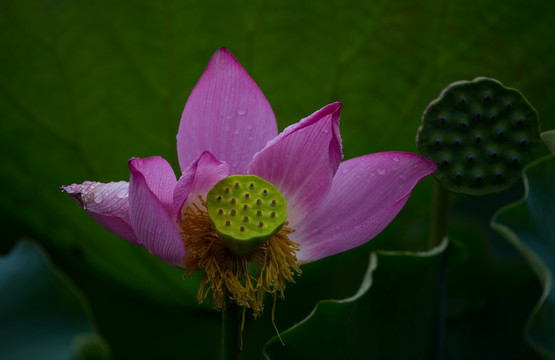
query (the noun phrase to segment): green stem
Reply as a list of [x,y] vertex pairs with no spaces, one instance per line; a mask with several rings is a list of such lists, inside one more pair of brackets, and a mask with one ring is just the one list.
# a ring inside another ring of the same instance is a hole
[[[448,221],[450,209],[450,193],[436,180],[434,184],[433,203],[429,244],[430,249],[439,245],[447,235],[448,227]],[[438,297],[436,334],[435,355],[435,359],[439,360],[443,359],[443,348],[445,333],[444,325],[445,319],[445,278],[447,265],[448,249],[442,255],[442,259],[439,271],[440,271],[438,282]]]
[[241,314],[237,305],[231,301],[226,304],[226,308],[222,310],[222,338],[223,360],[235,360],[239,359],[241,344],[241,331],[240,326],[241,323],[240,318]]
[[433,199],[433,205],[431,223],[431,228],[429,242],[429,249],[438,246],[447,234],[448,219],[450,202],[449,192],[435,179]]

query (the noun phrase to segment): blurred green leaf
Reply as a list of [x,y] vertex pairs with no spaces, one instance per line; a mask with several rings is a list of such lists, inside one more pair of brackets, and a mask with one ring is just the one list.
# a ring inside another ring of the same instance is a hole
[[[502,246],[505,240],[476,234],[476,224],[468,221],[451,227],[453,233],[459,235],[458,248],[450,246],[450,259],[459,261],[450,261],[447,271],[446,282],[445,337],[445,358],[451,360],[468,359],[485,360],[494,358],[513,359],[539,359],[538,355],[529,347],[523,337],[523,329],[529,312],[541,294],[541,290],[534,275],[522,259]],[[459,255],[460,252],[467,253],[466,259]],[[466,229],[456,227],[463,225]]]
[[491,226],[505,236],[516,249],[521,252],[542,283],[543,293],[532,313],[526,325],[526,338],[532,347],[545,356],[551,358],[555,358],[555,288],[553,288],[553,277],[555,273],[555,224],[553,217],[555,213],[555,156],[549,156],[530,165],[525,172],[525,184],[526,192],[523,199],[500,210],[492,219]]
[[551,130],[541,133],[540,135],[546,145],[552,153],[555,153],[555,130]]
[[84,347],[80,339],[87,337],[89,344],[95,343],[99,348],[97,359],[109,359],[109,350],[98,336],[90,322],[88,308],[82,295],[67,278],[65,274],[54,268],[40,248],[27,242],[21,242],[7,255],[0,257],[0,292],[2,296],[0,303],[0,359],[73,359],[82,354]]
[[[368,269],[359,291],[352,297],[341,300],[327,300],[319,302],[310,315],[298,324],[281,334],[285,347],[277,336],[271,339],[265,347],[265,352],[268,357],[274,359],[288,358],[309,359],[338,359],[347,356],[351,359],[385,358],[392,359],[428,359],[435,356],[438,331],[437,309],[439,305],[440,291],[440,270],[444,252],[448,243],[446,239],[441,245],[425,253],[393,252],[383,252],[371,253]],[[402,338],[402,346],[398,343]]]

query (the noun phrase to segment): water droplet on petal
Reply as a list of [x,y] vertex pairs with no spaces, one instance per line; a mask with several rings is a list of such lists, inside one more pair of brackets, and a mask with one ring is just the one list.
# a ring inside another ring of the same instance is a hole
[[94,194],[93,201],[98,204],[101,202],[102,202],[103,198],[102,193],[98,192],[97,192],[95,193]]

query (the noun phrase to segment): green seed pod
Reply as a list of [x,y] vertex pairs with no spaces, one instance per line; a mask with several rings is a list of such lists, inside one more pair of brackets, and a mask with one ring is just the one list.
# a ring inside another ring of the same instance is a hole
[[438,162],[439,166],[434,175],[449,191],[471,195],[482,195],[507,189],[521,177],[524,166],[533,160],[540,143],[539,117],[536,111],[518,90],[505,87],[497,80],[481,77],[470,81],[461,81],[453,83],[443,90],[438,98],[429,104],[422,116],[422,124],[418,130],[417,145],[422,154]]
[[274,185],[254,175],[232,175],[218,182],[207,194],[207,209],[209,217],[220,237],[231,251],[238,256],[243,256],[256,249],[281,229],[286,219],[286,200]]

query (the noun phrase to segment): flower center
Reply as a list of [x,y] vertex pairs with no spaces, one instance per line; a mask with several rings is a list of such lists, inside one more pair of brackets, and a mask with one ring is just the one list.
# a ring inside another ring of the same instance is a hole
[[208,192],[206,200],[208,215],[219,236],[232,253],[238,256],[244,256],[257,249],[281,229],[286,219],[286,209],[287,205],[284,197],[274,185],[254,175],[233,175],[221,180]]
[[295,254],[300,246],[287,237],[295,231],[288,227],[286,221],[280,229],[258,247],[244,255],[239,256],[232,252],[216,229],[214,222],[208,217],[207,202],[199,196],[199,203],[194,202],[183,210],[181,225],[182,229],[181,234],[186,251],[184,266],[191,274],[199,269],[204,272],[197,297],[200,304],[212,292],[214,308],[221,309],[225,307],[226,297],[240,306],[251,308],[255,316],[259,316],[263,311],[264,293],[279,294],[282,298],[287,282],[293,282],[294,272],[301,274]]

